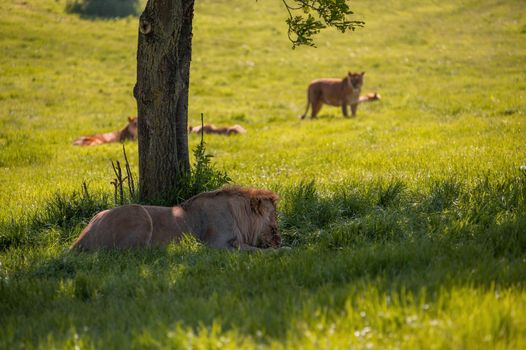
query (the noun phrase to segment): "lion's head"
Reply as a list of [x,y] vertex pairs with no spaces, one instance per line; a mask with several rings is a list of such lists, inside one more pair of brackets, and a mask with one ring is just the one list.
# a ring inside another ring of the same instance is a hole
[[126,138],[128,138],[134,140],[137,138],[138,132],[138,118],[136,117],[128,117],[128,123],[123,131],[123,134],[126,134]]
[[365,72],[358,73],[354,73],[348,72],[347,78],[347,82],[348,86],[354,90],[360,90],[363,84],[363,79]]
[[255,227],[259,227],[259,232],[257,236],[256,246],[263,248],[278,248],[281,244],[281,238],[277,221],[277,215],[276,206],[277,196],[271,198],[256,196],[250,199],[251,209],[255,216]]
[[252,241],[255,246],[261,248],[278,248],[281,244],[281,237],[277,220],[277,203],[280,197],[275,193],[269,190],[250,188],[242,188],[235,186],[236,187],[225,188],[224,191],[236,194],[249,204],[249,208],[250,215],[247,217],[248,225],[251,229],[252,237],[248,237],[248,241]]
[[[262,189],[247,188],[243,188],[236,186],[231,186],[216,191],[203,193],[192,198],[181,205],[186,210],[192,211],[193,206],[203,208],[209,213],[208,217],[209,221],[213,216],[218,222],[213,226],[229,226],[233,225],[237,227],[240,235],[237,239],[240,243],[245,243],[260,248],[272,248],[279,247],[281,243],[281,238],[278,225],[276,208],[279,197],[274,192]],[[218,216],[211,215],[210,213],[225,213],[223,208],[228,207],[229,216],[222,214]],[[226,200],[217,200],[222,197]]]

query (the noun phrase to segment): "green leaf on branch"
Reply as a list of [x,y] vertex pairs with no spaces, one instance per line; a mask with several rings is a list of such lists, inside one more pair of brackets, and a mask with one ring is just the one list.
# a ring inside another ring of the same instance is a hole
[[288,36],[294,48],[301,45],[315,46],[313,37],[323,29],[329,27],[333,27],[343,33],[348,30],[354,31],[357,27],[363,27],[364,21],[350,20],[349,17],[353,14],[346,0],[282,0],[287,10],[289,17],[286,21],[288,28]]

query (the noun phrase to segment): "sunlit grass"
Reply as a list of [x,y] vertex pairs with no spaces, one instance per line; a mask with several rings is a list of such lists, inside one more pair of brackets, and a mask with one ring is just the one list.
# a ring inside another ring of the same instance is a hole
[[[526,16],[522,1],[352,2],[353,10],[367,25],[351,34],[324,33],[317,38],[318,48],[290,49],[280,1],[202,0],[196,3],[190,94],[190,125],[197,125],[203,112],[207,123],[219,125],[242,124],[249,133],[228,137],[210,135],[204,139],[216,165],[225,170],[236,183],[273,189],[281,195],[279,220],[285,242],[292,250],[266,254],[243,254],[210,250],[196,242],[144,251],[71,255],[66,249],[94,211],[113,205],[110,160],[123,159],[119,143],[81,149],[71,143],[78,136],[120,129],[137,109],[132,94],[136,76],[137,19],[95,20],[64,13],[65,1],[18,1],[0,3],[0,102],[0,348],[273,348],[277,349],[400,348],[525,348],[526,330],[526,174],[518,168],[526,163],[525,127],[526,107]],[[307,84],[317,77],[341,77],[348,71],[366,71],[364,92],[378,91],[383,100],[359,106],[357,118],[343,119],[339,108],[325,106],[317,120],[300,120],[296,117],[304,111]],[[132,167],[137,168],[136,142],[125,144]],[[91,197],[79,195],[85,180]],[[190,135],[191,148],[200,138]]]

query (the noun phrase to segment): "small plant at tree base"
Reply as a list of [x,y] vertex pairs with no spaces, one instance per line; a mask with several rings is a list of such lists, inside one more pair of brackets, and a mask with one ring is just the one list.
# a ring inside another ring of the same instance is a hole
[[[204,128],[201,128],[201,141],[195,148],[193,152],[195,160],[188,176],[183,176],[181,179],[180,184],[173,198],[174,203],[170,204],[176,204],[202,192],[216,190],[224,185],[233,182],[227,173],[215,168],[211,161],[213,155],[206,153],[206,144],[204,141]],[[201,113],[201,123],[204,124],[203,115]]]

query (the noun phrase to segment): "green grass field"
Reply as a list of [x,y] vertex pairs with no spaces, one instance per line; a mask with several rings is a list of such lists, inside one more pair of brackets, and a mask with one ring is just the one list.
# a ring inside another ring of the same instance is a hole
[[[216,167],[226,171],[237,184],[273,189],[280,194],[280,226],[288,251],[250,254],[212,250],[191,240],[161,250],[70,254],[68,247],[94,212],[113,205],[111,160],[122,160],[121,144],[82,148],[71,145],[76,136],[118,130],[137,109],[132,94],[136,76],[137,17],[114,20],[88,19],[64,12],[66,1],[16,0],[0,2],[0,203],[0,348],[193,349],[297,349],[400,348],[525,349],[526,341],[526,171],[519,168],[526,163],[526,19],[523,0],[419,1],[353,1],[352,8],[365,27],[347,35],[328,30],[316,38],[318,47],[292,50],[286,34],[285,11],[280,1],[200,0],[196,2],[190,96],[190,125],[197,125],[203,112],[207,123],[218,125],[242,124],[249,133],[231,137],[205,136]],[[378,91],[383,100],[359,106],[357,118],[343,119],[339,108],[325,106],[317,120],[298,120],[305,108],[307,83],[318,77],[342,77],[349,71],[366,71],[363,93]],[[137,169],[137,143],[125,143],[132,166]],[[191,148],[200,138],[190,134]],[[83,181],[87,183],[89,196],[82,192]]]

